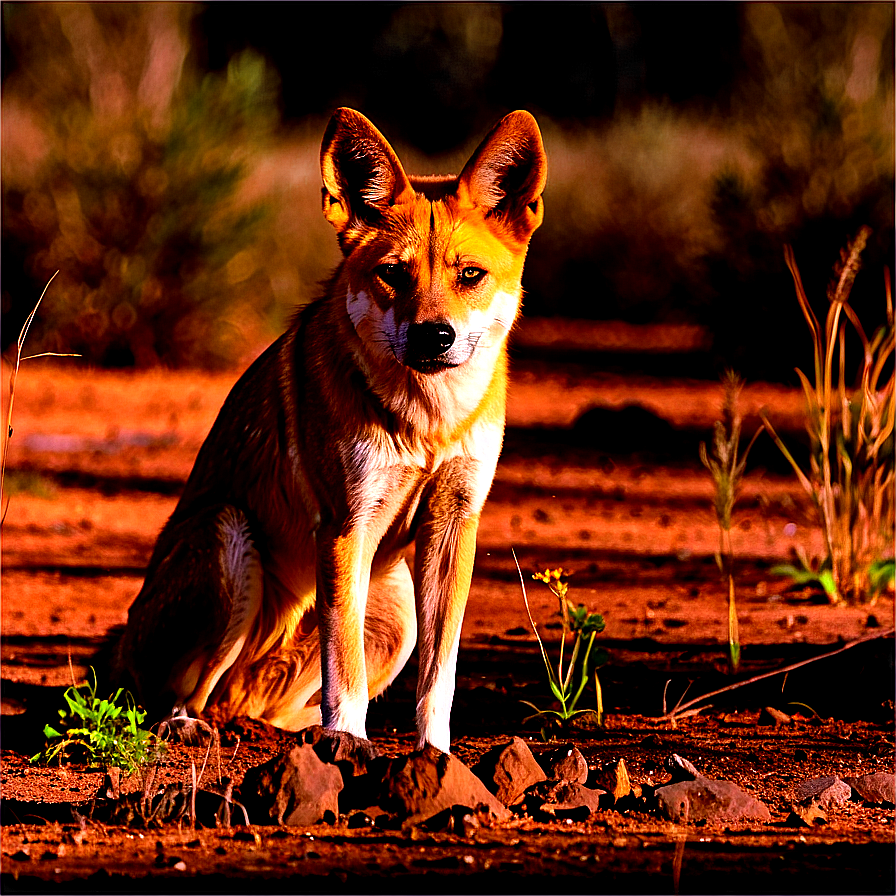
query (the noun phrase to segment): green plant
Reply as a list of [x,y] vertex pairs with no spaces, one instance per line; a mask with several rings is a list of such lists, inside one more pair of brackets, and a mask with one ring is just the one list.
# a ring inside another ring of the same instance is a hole
[[[531,614],[522,574],[517,563],[526,610],[540,649],[551,692],[560,705],[560,710],[540,709],[529,701],[521,701],[536,712],[524,721],[529,722],[532,718],[551,719],[566,723],[576,717],[594,711],[589,709],[575,709],[592,673],[594,677],[596,696],[596,711],[598,724],[602,724],[603,718],[602,692],[597,669],[607,661],[607,652],[601,648],[593,648],[596,635],[604,630],[605,624],[601,614],[589,612],[583,604],[575,605],[568,599],[568,578],[572,573],[561,568],[549,569],[534,574],[533,578],[546,584],[558,600],[562,631],[559,649],[559,659],[555,670],[550,661]],[[565,656],[570,637],[572,641],[571,651]]]
[[820,561],[816,558],[810,559],[802,546],[798,546],[794,551],[798,563],[791,563],[777,564],[771,567],[770,572],[774,575],[784,576],[792,580],[795,585],[802,586],[814,585],[822,589],[831,603],[835,603],[840,599],[833,576],[830,557],[827,557]]
[[715,422],[712,454],[710,457],[705,443],[700,444],[700,459],[711,475],[715,486],[714,506],[720,534],[720,544],[715,558],[721,572],[728,580],[728,636],[729,658],[732,671],[738,671],[741,648],[736,603],[734,568],[734,554],[731,538],[732,515],[735,502],[739,492],[748,454],[763,427],[757,430],[742,456],[738,457],[742,419],[739,410],[739,397],[744,383],[735,372],[727,370],[723,379],[724,395],[721,420]]
[[67,708],[59,710],[60,724],[58,728],[48,724],[43,729],[48,742],[45,749],[31,758],[32,763],[75,758],[108,766],[117,766],[129,774],[158,759],[165,749],[164,744],[154,733],[140,727],[146,718],[146,713],[136,705],[132,695],[119,688],[107,699],[98,698],[96,672],[92,669],[93,682],[86,681],[79,687],[71,686],[63,693]]
[[[764,415],[763,422],[816,508],[824,537],[826,556],[820,565],[811,565],[803,558],[803,572],[787,566],[779,568],[794,577],[809,571],[820,581],[832,602],[874,600],[893,580],[894,456],[894,356],[896,349],[889,270],[886,274],[887,323],[869,340],[848,298],[870,230],[865,226],[849,244],[835,268],[835,279],[828,288],[828,311],[823,329],[809,305],[792,249],[786,246],[784,254],[795,284],[797,299],[812,334],[814,353],[814,382],[797,369],[807,402],[806,424],[811,448],[808,472],[802,469]],[[846,382],[846,322],[858,336],[862,348],[857,387],[849,389]]]
[[[278,124],[276,74],[260,55],[249,49],[231,59],[225,72],[204,74],[196,69],[189,45],[190,21],[198,9],[190,4],[157,4],[126,9],[110,4],[46,5],[18,10],[11,18],[11,40],[19,42],[21,65],[3,97],[27,112],[36,152],[18,147],[11,153],[13,176],[3,178],[3,237],[17,241],[27,274],[42,279],[58,267],[61,288],[45,302],[43,325],[35,327],[34,339],[43,348],[71,347],[95,363],[123,366],[186,365],[225,367],[270,338],[274,301],[267,265],[270,233],[263,227],[269,207],[245,182]],[[41,33],[42,52],[33,53],[32,33]]]

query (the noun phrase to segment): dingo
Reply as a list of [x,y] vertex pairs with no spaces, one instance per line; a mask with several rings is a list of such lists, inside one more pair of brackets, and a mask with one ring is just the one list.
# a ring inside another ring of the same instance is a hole
[[[316,723],[364,737],[368,700],[386,689],[418,642],[417,724],[420,742],[450,751],[449,722],[461,625],[472,574],[479,517],[494,475],[505,427],[506,337],[519,312],[523,266],[529,239],[542,220],[546,161],[538,125],[528,112],[515,111],[498,122],[457,177],[409,177],[383,135],[359,112],[339,108],[328,125],[321,148],[324,216],[335,228],[344,257],[320,299],[301,309],[289,330],[265,351],[236,383],[200,451],[184,493],[159,537],[116,653],[116,667],[132,678],[140,699],[158,717],[170,711],[172,722],[214,706],[217,719],[247,715],[293,731]],[[414,546],[413,574],[406,557]]]

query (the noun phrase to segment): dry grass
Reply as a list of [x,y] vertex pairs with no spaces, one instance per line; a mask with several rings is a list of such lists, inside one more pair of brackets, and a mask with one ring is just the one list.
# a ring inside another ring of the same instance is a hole
[[734,571],[734,552],[731,539],[732,517],[735,502],[739,492],[748,454],[762,428],[757,430],[743,455],[739,457],[739,449],[742,420],[739,408],[739,398],[744,382],[732,371],[727,371],[724,380],[724,397],[721,420],[715,423],[712,451],[710,455],[704,442],[700,444],[700,459],[711,474],[715,488],[714,507],[719,528],[720,538],[719,550],[716,556],[720,570],[727,579],[728,587],[728,632],[729,658],[732,671],[738,671],[741,650],[736,603],[736,595]]
[[[860,266],[860,255],[871,232],[864,227],[843,253],[828,291],[828,310],[823,328],[811,309],[791,247],[786,247],[785,256],[794,281],[798,300],[812,335],[814,354],[814,383],[798,369],[807,404],[806,425],[812,448],[808,470],[804,472],[766,419],[770,433],[793,467],[802,486],[817,509],[828,553],[819,571],[830,574],[829,595],[834,602],[873,600],[893,579],[894,460],[894,349],[893,304],[888,270],[886,278],[887,323],[870,339],[849,303],[851,287]],[[862,354],[857,385],[849,389],[846,380],[846,334],[849,323],[861,342]]]
[[[11,365],[6,422],[6,429],[3,442],[2,455],[0,462],[0,506],[2,506],[3,489],[6,472],[10,441],[13,434],[12,418],[14,404],[16,383],[20,366],[23,361],[43,357],[78,357],[76,353],[43,352],[27,356],[22,355],[27,336],[41,303],[56,275],[55,273],[49,280],[31,312],[26,319],[17,339],[15,357]],[[9,504],[7,499],[7,504],[3,509],[0,518],[0,526],[5,519]]]

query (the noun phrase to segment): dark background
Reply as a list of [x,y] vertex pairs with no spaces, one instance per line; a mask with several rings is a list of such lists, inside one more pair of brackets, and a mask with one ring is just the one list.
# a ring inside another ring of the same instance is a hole
[[[841,247],[865,223],[874,229],[852,300],[869,332],[884,322],[883,271],[893,262],[893,171],[860,177],[845,201],[831,201],[770,226],[768,210],[803,194],[816,166],[841,158],[850,134],[851,110],[841,96],[830,95],[827,75],[852,45],[836,43],[868,11],[869,4],[783,4],[778,8],[790,40],[805,57],[792,60],[792,70],[773,71],[766,49],[747,28],[745,3],[551,3],[459,4],[221,2],[192,7],[189,66],[197,72],[224,73],[233,58],[248,48],[258,51],[276,74],[279,127],[286,131],[345,104],[364,111],[395,144],[435,156],[469,147],[505,112],[522,106],[559,131],[596,133],[650,105],[718,121],[743,122],[744,143],[763,160],[763,171],[748,190],[736,173],[719,171],[709,205],[719,240],[695,265],[679,265],[673,248],[651,241],[649,213],[644,220],[646,247],[633,254],[638,222],[585,235],[566,232],[562,216],[571,214],[562,202],[548,203],[546,225],[533,242],[525,276],[526,314],[650,322],[693,322],[709,326],[714,342],[707,377],[730,365],[748,377],[796,382],[792,368],[809,364],[808,341],[783,258],[783,244],[794,244],[806,286],[820,316],[826,311],[825,291]],[[40,235],[14,226],[22,197],[4,191],[3,265],[3,346],[9,347],[33,299],[45,282],[46,270],[33,263]],[[28,4],[3,3],[3,89],[53,48],[28,35]],[[779,125],[792,118],[816,146],[817,159],[796,166],[777,142]],[[892,96],[893,38],[891,3],[888,29],[880,35],[880,94]],[[139,364],[140,352],[114,346],[96,357],[100,363]],[[191,363],[167,342],[156,339],[161,348],[145,356],[166,363]],[[643,267],[646,252],[652,275],[634,289],[623,268]],[[873,136],[892,157],[892,122]],[[784,76],[793,79],[793,90],[779,87]]]

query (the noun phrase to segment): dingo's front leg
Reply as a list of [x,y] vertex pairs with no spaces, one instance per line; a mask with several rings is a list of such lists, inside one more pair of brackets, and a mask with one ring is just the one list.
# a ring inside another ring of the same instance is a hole
[[427,742],[445,752],[450,752],[449,719],[454,692],[456,661],[463,617],[472,575],[479,518],[478,508],[474,510],[463,486],[451,481],[455,477],[445,477],[449,480],[433,497],[417,537],[416,570],[416,590],[418,621],[418,646],[420,663],[417,690],[417,723],[420,748]]
[[357,530],[337,533],[321,528],[317,534],[317,610],[319,621],[322,675],[321,712],[323,726],[366,738],[366,714],[369,700],[364,645],[364,624],[371,558],[367,554],[365,533]]

